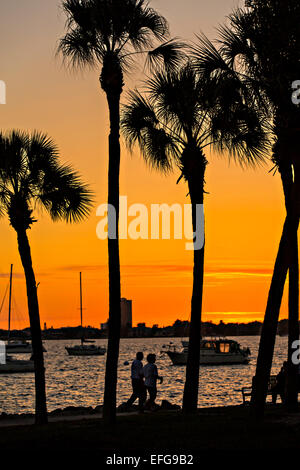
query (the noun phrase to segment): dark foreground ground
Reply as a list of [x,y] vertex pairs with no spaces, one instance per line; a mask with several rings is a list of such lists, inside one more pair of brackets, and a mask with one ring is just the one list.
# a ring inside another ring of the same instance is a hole
[[[23,458],[42,455],[44,462],[61,454],[78,459],[83,456],[86,462],[92,456],[98,459],[99,463],[110,463],[109,458],[124,456],[142,456],[137,469],[149,465],[151,454],[177,454],[190,454],[194,456],[193,463],[197,466],[204,456],[211,458],[216,462],[221,461],[230,454],[238,459],[241,453],[250,461],[258,453],[263,452],[275,456],[282,453],[300,455],[300,413],[287,413],[280,405],[267,408],[265,422],[258,423],[249,418],[249,407],[234,407],[203,409],[193,416],[185,416],[180,412],[161,412],[119,416],[115,429],[107,429],[100,418],[86,420],[77,418],[73,421],[53,422],[41,428],[31,425],[0,427],[0,455],[7,453],[15,457],[19,456]],[[134,468],[134,466],[126,462],[120,467]]]

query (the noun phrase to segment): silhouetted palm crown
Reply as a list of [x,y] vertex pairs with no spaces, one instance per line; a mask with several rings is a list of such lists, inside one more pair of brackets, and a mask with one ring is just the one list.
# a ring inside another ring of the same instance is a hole
[[230,69],[235,72],[245,89],[252,94],[261,110],[270,120],[274,119],[274,131],[277,138],[273,159],[278,164],[282,164],[282,158],[287,162],[297,159],[295,152],[298,136],[297,122],[300,116],[300,108],[292,103],[292,83],[300,73],[300,54],[297,46],[300,42],[299,20],[300,16],[300,3],[296,0],[286,2],[282,0],[256,0],[247,2],[251,9],[239,9],[229,16],[230,24],[219,29],[220,35],[220,49],[224,60],[221,65],[217,56],[211,57],[210,61],[202,62],[203,67],[212,74],[220,74],[224,64]]
[[33,211],[37,204],[45,209],[53,220],[64,220],[70,222],[77,222],[84,218],[88,215],[91,205],[91,194],[87,186],[82,183],[78,175],[68,166],[59,163],[59,154],[56,146],[47,135],[36,132],[30,134],[19,131],[14,131],[4,134],[0,134],[0,204],[1,214],[7,213],[11,224],[15,230],[27,230],[36,221],[33,216]]
[[[203,175],[207,161],[204,155],[204,149],[208,146],[213,146],[218,150],[227,150],[241,162],[246,162],[253,164],[262,159],[266,143],[266,137],[259,114],[253,109],[244,104],[240,94],[236,92],[234,97],[232,91],[232,80],[218,84],[213,78],[208,79],[197,72],[192,64],[188,63],[178,71],[156,73],[153,78],[146,83],[146,95],[142,96],[138,91],[131,92],[129,104],[124,105],[122,119],[122,130],[130,147],[138,143],[144,158],[154,166],[164,171],[170,170],[174,162],[181,168],[182,176],[186,179],[190,176]],[[227,87],[231,89],[231,95],[228,99]]]
[[79,66],[88,65],[93,66],[100,62],[103,66],[101,77],[101,86],[105,92],[114,91],[121,93],[123,85],[122,74],[123,69],[130,64],[134,54],[148,52],[148,61],[156,63],[164,63],[166,67],[174,67],[179,63],[182,44],[172,40],[161,44],[153,50],[145,50],[153,47],[155,40],[161,41],[168,36],[169,32],[166,20],[154,10],[143,0],[66,0],[62,5],[68,17],[67,24],[68,31],[59,43],[59,51],[71,60],[72,65]]
[[239,9],[229,16],[230,27],[220,27],[222,49],[229,64],[239,66],[240,72],[246,72],[248,77],[254,87],[254,82],[260,93],[264,93],[270,104],[276,108],[284,105],[291,109],[291,85],[300,69],[300,54],[298,46],[300,39],[299,23],[300,11],[300,5],[298,0],[291,0],[287,2],[283,0],[268,0],[260,1],[256,0],[248,2],[252,9],[246,10]]

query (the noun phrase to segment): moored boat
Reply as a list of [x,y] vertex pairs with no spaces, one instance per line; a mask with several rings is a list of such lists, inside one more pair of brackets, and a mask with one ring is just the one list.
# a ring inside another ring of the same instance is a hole
[[[8,336],[7,341],[5,345],[6,353],[17,354],[32,354],[33,351],[31,343],[22,338],[11,338],[10,335],[11,328],[12,310],[12,301],[13,279],[13,265],[11,264],[10,272],[9,287],[9,294],[8,317]],[[0,312],[4,304],[5,299],[6,295],[6,291],[1,305]],[[46,350],[43,346],[43,351],[46,352]]]
[[[82,336],[80,345],[70,346],[65,347],[67,353],[71,356],[98,356],[106,354],[106,347],[97,346],[93,344],[83,344],[86,343],[91,343],[92,341],[86,339]],[[82,329],[83,321],[83,316],[82,293],[82,274],[80,271],[80,309],[81,327]]]
[[6,356],[6,361],[4,364],[0,364],[0,373],[6,374],[17,373],[33,373],[34,371],[34,362],[31,360],[24,360],[14,359],[14,358],[10,356]]
[[[251,354],[249,348],[242,348],[238,342],[234,340],[224,339],[202,339],[200,346],[200,365],[224,365],[247,364],[251,361],[249,357]],[[172,345],[163,351],[168,355],[174,365],[187,365],[188,349],[188,341],[182,341],[183,347],[180,351],[176,346]]]
[[28,341],[20,339],[14,339],[12,338],[7,341],[6,348],[7,353],[11,353],[13,354],[20,353],[24,354],[25,353],[32,353],[32,345]]
[[106,348],[100,346],[92,345],[88,345],[83,344],[79,345],[71,346],[65,348],[70,356],[95,356],[104,355],[106,352]]

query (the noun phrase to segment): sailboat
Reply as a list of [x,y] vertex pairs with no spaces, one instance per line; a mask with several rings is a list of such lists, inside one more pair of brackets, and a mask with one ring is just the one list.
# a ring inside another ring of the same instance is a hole
[[12,291],[13,269],[13,265],[11,265],[10,273],[9,292],[9,298],[8,321],[8,338],[6,346],[6,352],[9,353],[15,353],[13,354],[20,353],[32,353],[32,347],[31,343],[23,339],[15,338],[10,338],[11,321],[11,317]]
[[13,265],[11,265],[10,273],[9,296],[9,304],[8,327],[8,340],[5,346],[5,363],[0,363],[0,373],[17,373],[34,372],[34,362],[31,360],[19,360],[12,357],[7,354],[11,352],[16,353],[32,353],[32,347],[30,343],[24,340],[9,338],[10,331],[11,317],[11,310],[12,288],[12,281]]
[[[83,344],[85,343],[89,343],[92,341],[87,340],[86,341],[82,335],[81,340],[81,345],[69,346],[65,348],[69,355],[74,356],[95,356],[104,355],[106,352],[106,348],[92,344]],[[80,309],[81,329],[83,325],[83,317],[82,288],[82,274],[80,271]]]

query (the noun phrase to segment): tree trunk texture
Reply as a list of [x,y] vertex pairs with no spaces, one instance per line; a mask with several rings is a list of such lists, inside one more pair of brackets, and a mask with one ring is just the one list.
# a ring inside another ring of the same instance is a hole
[[[191,304],[191,314],[189,340],[189,344],[186,371],[186,378],[183,399],[183,412],[188,413],[193,413],[197,412],[199,380],[200,358],[201,326],[202,304],[204,269],[204,246],[200,249],[194,249],[193,285]],[[197,204],[203,204],[203,186],[196,175],[188,180],[190,197],[192,208],[192,213],[193,231],[197,234],[196,207]],[[203,179],[204,182],[204,174]]]
[[[295,317],[298,316],[298,301],[296,300],[298,288],[298,274],[294,271],[298,269],[295,254],[298,250],[295,243],[299,222],[299,217],[295,212],[296,202],[294,193],[294,186],[291,165],[280,168],[286,204],[287,214],[274,268],[262,330],[256,368],[256,374],[253,381],[253,388],[251,402],[251,409],[254,416],[259,419],[263,418],[269,378],[271,371],[275,343],[280,310],[283,292],[288,270],[290,269],[289,310],[289,335],[293,331],[292,337],[297,333],[298,325],[295,330]],[[288,380],[290,397],[294,396],[294,368],[289,367],[289,373],[290,379]],[[297,288],[294,286],[297,282]]]
[[[299,268],[298,245],[299,206],[299,170],[298,165],[293,165],[293,170],[290,175],[289,180],[294,182],[290,186],[288,195],[286,193],[286,201],[287,211],[290,215],[293,221],[294,229],[290,234],[291,262],[289,269],[289,295],[288,302],[289,310],[288,333],[288,365],[286,387],[286,406],[291,411],[296,411],[298,408],[298,365],[292,363],[293,350],[293,342],[299,340]],[[291,196],[289,201],[289,193]]]
[[28,306],[32,343],[35,374],[35,420],[36,424],[47,424],[47,419],[46,389],[42,339],[40,323],[39,306],[38,302],[36,282],[32,263],[31,252],[27,235],[26,229],[17,231],[18,247],[25,275],[26,283]]
[[108,343],[106,363],[105,382],[104,401],[103,416],[106,424],[114,424],[116,417],[117,381],[119,351],[121,320],[121,311],[120,300],[121,296],[120,273],[119,242],[119,183],[120,161],[120,138],[119,134],[120,118],[120,95],[111,94],[107,93],[110,118],[109,155],[108,186],[108,204],[115,208],[115,221],[108,220],[108,230],[109,234],[114,231],[110,224],[115,224],[115,237],[108,237],[109,278],[109,311],[108,334]]

